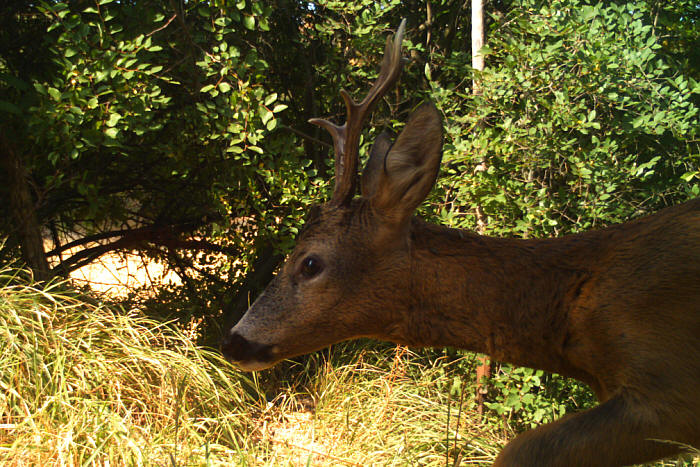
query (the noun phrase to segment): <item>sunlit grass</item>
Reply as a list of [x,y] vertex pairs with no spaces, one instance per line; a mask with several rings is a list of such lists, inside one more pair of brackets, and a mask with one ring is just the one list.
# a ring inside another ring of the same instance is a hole
[[87,303],[68,291],[60,284],[41,290],[16,279],[17,271],[0,270],[0,462],[6,465],[85,465],[110,463],[118,465],[190,464],[245,454],[252,418],[260,400],[254,386],[241,374],[222,361],[217,353],[196,347],[192,341],[165,325],[136,314],[117,313],[106,307]]
[[397,348],[392,355],[384,349],[376,351],[366,350],[357,357],[349,358],[340,347],[330,361],[354,361],[349,364],[328,364],[319,383],[312,388],[312,395],[317,400],[316,417],[321,420],[316,429],[317,436],[325,441],[335,457],[360,465],[491,465],[504,440],[504,433],[481,422],[476,412],[471,393],[473,386],[461,383],[475,364],[470,360],[449,358],[439,353],[416,355],[404,348]]

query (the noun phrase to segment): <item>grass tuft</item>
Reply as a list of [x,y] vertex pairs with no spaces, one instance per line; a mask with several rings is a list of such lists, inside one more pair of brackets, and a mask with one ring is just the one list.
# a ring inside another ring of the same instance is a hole
[[0,273],[0,443],[0,462],[4,465],[177,465],[206,464],[214,460],[245,456],[253,414],[260,405],[260,395],[252,382],[221,359],[218,353],[198,347],[189,339],[172,327],[148,319],[137,312],[119,313],[107,307],[88,303],[58,283],[39,289],[18,279],[19,272],[4,268]]

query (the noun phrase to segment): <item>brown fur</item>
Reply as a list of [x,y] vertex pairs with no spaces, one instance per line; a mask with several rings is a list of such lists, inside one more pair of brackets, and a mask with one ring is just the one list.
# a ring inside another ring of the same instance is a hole
[[450,346],[489,354],[497,360],[543,369],[578,379],[591,386],[602,404],[522,434],[509,443],[496,460],[496,466],[614,466],[645,462],[681,452],[679,443],[700,448],[700,200],[695,200],[625,224],[558,239],[525,240],[492,238],[426,223],[411,216],[435,182],[440,160],[442,129],[439,112],[429,103],[417,109],[392,147],[385,135],[373,150],[362,180],[363,197],[352,200],[352,186],[335,187],[343,195],[314,210],[293,252],[275,279],[223,341],[224,354],[247,370],[263,369],[282,359],[310,352],[343,340],[368,336],[414,346]]

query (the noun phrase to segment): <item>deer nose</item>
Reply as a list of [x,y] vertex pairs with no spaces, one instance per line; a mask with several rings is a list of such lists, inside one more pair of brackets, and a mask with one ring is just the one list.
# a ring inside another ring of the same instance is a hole
[[221,346],[222,353],[227,360],[238,363],[252,361],[264,362],[271,360],[271,352],[272,346],[258,343],[254,341],[249,340],[237,332],[230,332],[223,340]]

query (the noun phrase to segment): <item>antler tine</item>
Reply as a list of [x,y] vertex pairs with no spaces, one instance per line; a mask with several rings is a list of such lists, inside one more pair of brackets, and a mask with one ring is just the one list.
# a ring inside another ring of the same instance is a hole
[[356,103],[347,91],[341,90],[341,96],[346,106],[347,118],[346,122],[340,126],[332,123],[326,119],[314,118],[308,121],[324,128],[331,134],[334,142],[336,181],[331,203],[338,205],[348,204],[356,192],[357,170],[359,159],[359,140],[364,122],[376,104],[396,82],[401,72],[403,61],[401,54],[402,42],[407,20],[403,19],[392,41],[392,35],[387,38],[384,56],[378,78],[365,97],[360,103]]

